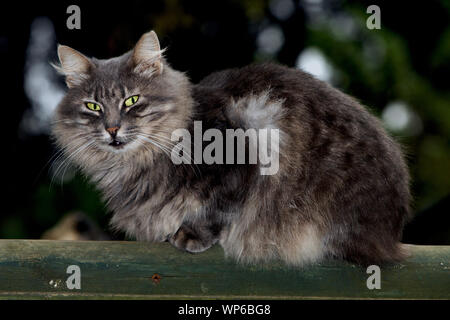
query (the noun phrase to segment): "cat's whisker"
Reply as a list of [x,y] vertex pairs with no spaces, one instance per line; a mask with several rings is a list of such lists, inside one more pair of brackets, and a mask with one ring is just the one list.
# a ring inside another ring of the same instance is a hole
[[51,126],[54,126],[60,123],[67,124],[74,124],[82,126],[88,126],[88,123],[86,123],[78,121],[71,119],[65,119],[56,121],[50,123]]
[[[61,176],[61,186],[63,186],[64,178],[67,170],[70,166],[71,165],[71,161],[65,161],[68,163],[65,166]],[[91,142],[93,143],[90,143],[84,148],[78,152],[77,153],[77,154],[81,152],[82,151],[86,151],[90,149],[91,147],[95,147],[96,146],[96,142],[94,141]],[[70,160],[69,157],[68,160]],[[73,156],[75,156],[74,154]]]
[[[73,158],[82,151],[89,147],[90,146],[95,143],[95,140],[93,140],[88,143],[77,146],[75,150],[66,156],[66,158],[62,161],[54,172],[53,176],[50,183],[50,189],[52,185],[55,178],[63,168],[67,168],[63,166],[69,165]],[[68,151],[66,150],[65,154]],[[63,182],[62,180],[61,183]]]
[[[144,135],[150,138],[157,139],[167,139],[167,141],[159,141],[158,142],[163,145],[164,142],[166,143],[170,143],[169,147],[168,145],[164,146],[169,150],[170,154],[175,148],[175,151],[183,151],[182,159],[186,160],[188,164],[192,167],[194,172],[197,176],[198,178],[199,174],[201,177],[201,172],[197,164],[194,163],[193,160],[190,155],[185,153],[181,146],[170,141],[165,137],[162,136],[145,133],[140,132],[139,134]],[[172,146],[172,149],[168,148]],[[182,163],[185,164],[187,163]]]
[[154,135],[162,139],[164,139],[177,151],[183,151],[183,155],[182,158],[188,161],[189,164],[193,165],[200,175],[201,175],[201,172],[197,164],[195,164],[190,154],[191,153],[185,153],[182,147],[178,144],[177,144],[168,138],[160,135],[155,134],[151,133]]
[[170,155],[169,152],[162,147],[158,144],[152,140],[146,137],[142,136],[138,136],[138,138],[143,139],[145,141],[149,142],[155,146],[156,147],[163,151],[163,153],[169,157],[170,159]]
[[[161,150],[165,151],[165,154],[170,158],[171,158],[171,154],[172,150],[171,150],[166,146],[164,146],[162,142],[159,142],[159,143],[154,140],[148,139],[150,138],[146,139],[144,138],[147,138],[141,135],[142,139],[143,137],[146,141],[150,142],[155,145],[156,144]],[[191,167],[193,166],[190,166],[195,174],[197,175],[197,173],[194,168]],[[190,163],[191,161],[190,159],[184,158],[186,160]],[[182,156],[184,157],[184,155]]]
[[[176,144],[172,141],[166,137],[152,133],[152,134],[140,132],[137,132],[138,134],[159,139],[162,139],[161,143],[165,143],[168,144],[168,147],[176,148],[178,150],[182,150],[179,148],[183,148],[178,144]],[[190,157],[187,160],[191,161],[192,160]]]
[[[137,132],[136,135],[146,136],[145,137],[156,139],[154,138],[160,138],[155,136],[154,135],[141,132]],[[160,143],[161,143],[165,141],[160,141]],[[171,146],[169,144],[169,146],[165,145],[167,147]]]
[[172,142],[168,140],[165,140],[164,137],[159,136],[151,134],[141,133],[142,132],[138,133],[138,134],[146,136],[150,138],[159,139],[157,140],[161,142],[159,143],[165,143],[167,147],[174,148],[180,148],[180,146],[175,144]]
[[152,150],[144,143],[138,138],[139,139],[134,140],[138,143],[151,153],[154,151]]
[[67,118],[65,119],[54,120],[50,121],[50,124],[54,124],[64,122],[69,122],[69,121],[71,122],[75,120],[68,118]]
[[183,151],[182,158],[183,159],[187,161],[191,166],[193,166],[194,173],[198,176],[199,174],[201,177],[201,171],[198,166],[194,161],[191,156],[190,152],[188,153],[186,153],[184,149],[178,144],[176,144],[171,140],[170,140],[166,137],[161,136],[159,135],[155,135],[160,138],[167,140],[166,143],[169,143],[174,150],[179,152],[182,151]]
[[[63,159],[61,162],[57,163],[58,167],[53,171],[52,176],[49,187],[49,189],[51,189],[53,185],[55,178],[57,177],[60,170],[69,160],[66,156],[65,158],[64,155],[62,155],[58,158],[61,159],[61,158]],[[56,166],[56,161],[58,160],[55,160],[55,164]]]
[[76,147],[71,145],[66,145],[68,146],[65,146],[56,154],[55,155],[51,165],[50,166],[49,170],[52,171],[53,167],[58,164],[58,161],[65,156],[68,151]]
[[[69,150],[71,146],[72,145],[67,145],[63,147],[57,152],[54,154],[44,166],[42,170],[52,162],[49,169],[51,170],[54,165],[60,158],[64,156],[68,149]],[[79,139],[84,137],[91,136],[91,134],[87,133],[81,133],[74,136],[73,137],[74,140],[71,142],[75,142]],[[94,137],[96,137],[96,134],[94,134]]]
[[170,158],[170,149],[159,141],[156,141],[154,138],[154,137],[140,135],[136,135],[141,138],[142,138],[142,140],[152,143],[152,144],[157,146],[160,149],[164,151],[166,155],[168,155]]

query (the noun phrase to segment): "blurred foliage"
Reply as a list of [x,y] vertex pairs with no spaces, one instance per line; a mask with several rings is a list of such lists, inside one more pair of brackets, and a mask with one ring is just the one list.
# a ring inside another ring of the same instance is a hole
[[[415,207],[419,210],[431,205],[449,193],[450,189],[450,95],[448,83],[441,83],[435,88],[426,75],[418,72],[412,63],[414,53],[400,33],[395,33],[383,25],[382,29],[374,31],[365,27],[366,14],[363,5],[346,5],[347,13],[353,16],[359,27],[356,39],[340,39],[335,37],[327,25],[317,29],[309,30],[307,46],[319,46],[338,70],[341,79],[339,83],[342,90],[355,96],[379,114],[389,101],[398,100],[406,102],[420,117],[424,125],[424,130],[419,136],[402,136],[401,132],[392,132],[404,144],[410,163],[410,167],[413,178],[413,189],[415,197]],[[450,59],[448,28],[436,44],[436,49],[429,53],[428,70],[446,69]],[[373,57],[367,54],[364,45],[371,44]],[[372,64],[370,58],[377,60]]]
[[[79,31],[68,31],[65,27],[65,9],[69,3],[64,1],[57,5],[30,12],[24,22],[25,27],[37,15],[48,15],[54,22],[59,43],[66,43],[90,55],[102,58],[120,54],[131,48],[142,33],[152,29],[156,30],[164,46],[168,46],[167,59],[174,67],[187,73],[195,83],[209,73],[223,68],[241,66],[255,61],[272,60],[294,67],[300,53],[307,47],[319,48],[334,69],[333,84],[358,99],[379,116],[391,101],[403,101],[420,117],[422,128],[416,135],[400,131],[392,132],[405,147],[412,176],[412,188],[415,199],[413,209],[417,212],[433,206],[443,212],[433,215],[437,226],[448,207],[435,205],[450,194],[450,42],[450,1],[431,1],[424,3],[377,2],[381,9],[381,30],[366,29],[367,8],[373,1],[349,1],[327,0],[318,1],[266,0],[194,1],[168,0],[163,1],[128,1],[120,7],[81,1],[83,28]],[[37,145],[44,146],[33,167],[14,180],[10,199],[18,199],[13,193],[25,189],[21,194],[22,201],[14,201],[0,218],[0,238],[39,237],[42,232],[54,225],[63,214],[69,211],[79,210],[94,218],[106,230],[108,217],[95,189],[79,175],[60,186],[56,184],[50,188],[50,176],[41,175],[36,182],[25,187],[19,181],[33,181],[52,153],[46,136],[14,140],[11,153],[18,158]],[[269,26],[274,26],[282,31],[283,45],[274,52],[262,52],[258,46],[258,35]],[[10,40],[8,55],[14,56],[13,43],[24,50],[29,30],[22,26],[23,41]],[[277,3],[293,9],[280,17],[273,8]],[[15,72],[21,72],[23,57],[19,56]],[[14,92],[20,92],[21,80],[16,78]],[[447,227],[447,238],[441,236],[440,242],[450,241]],[[19,119],[24,110],[18,110],[14,119]],[[12,32],[7,38],[16,39]]]

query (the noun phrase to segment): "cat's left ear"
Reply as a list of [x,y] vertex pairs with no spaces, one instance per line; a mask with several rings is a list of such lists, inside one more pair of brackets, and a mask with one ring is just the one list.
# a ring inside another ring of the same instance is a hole
[[52,64],[55,69],[66,77],[66,83],[69,88],[79,85],[90,77],[90,73],[93,68],[93,66],[89,58],[88,58],[79,52],[67,46],[62,45],[58,45],[58,55],[60,62],[60,66]]
[[150,76],[156,74],[161,74],[163,70],[162,54],[164,50],[161,50],[158,38],[154,30],[144,34],[137,43],[132,53],[132,60],[134,67],[134,71],[138,73],[143,75]]

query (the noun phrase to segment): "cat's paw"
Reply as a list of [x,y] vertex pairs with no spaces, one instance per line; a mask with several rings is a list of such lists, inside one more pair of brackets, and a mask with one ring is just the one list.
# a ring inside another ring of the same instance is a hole
[[174,246],[179,249],[192,253],[199,253],[204,251],[210,248],[215,242],[207,241],[201,239],[193,232],[182,227],[173,235],[173,236],[169,238],[169,242]]

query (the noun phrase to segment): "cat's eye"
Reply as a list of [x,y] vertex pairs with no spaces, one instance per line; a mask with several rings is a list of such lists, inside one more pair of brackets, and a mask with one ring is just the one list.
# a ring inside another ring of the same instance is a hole
[[99,105],[95,103],[91,102],[87,102],[86,105],[87,108],[93,111],[100,111],[101,109]]
[[124,104],[126,107],[130,107],[132,106],[138,101],[139,97],[138,95],[135,95],[130,97],[125,100]]

